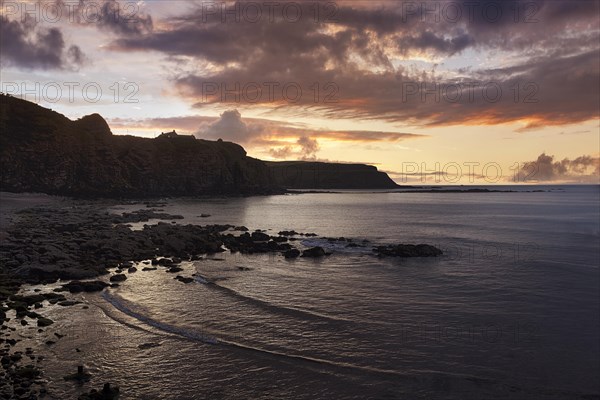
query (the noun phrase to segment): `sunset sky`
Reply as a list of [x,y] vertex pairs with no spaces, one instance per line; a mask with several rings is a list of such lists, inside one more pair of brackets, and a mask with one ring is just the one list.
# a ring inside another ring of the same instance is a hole
[[201,138],[231,140],[244,146],[250,156],[268,160],[302,159],[369,163],[388,173],[398,183],[459,184],[511,184],[515,180],[526,183],[599,183],[600,129],[600,20],[599,1],[481,1],[469,2],[307,1],[299,2],[107,1],[2,2],[0,50],[2,91],[36,102],[74,119],[96,112],[106,118],[114,133],[152,137],[171,130]]

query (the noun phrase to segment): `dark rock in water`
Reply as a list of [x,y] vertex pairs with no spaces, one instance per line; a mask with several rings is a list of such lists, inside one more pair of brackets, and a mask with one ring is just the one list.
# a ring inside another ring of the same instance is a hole
[[15,369],[15,375],[21,378],[31,380],[36,379],[41,375],[41,371],[32,365],[29,365]]
[[291,231],[281,231],[277,233],[281,236],[292,236],[299,235],[299,233],[293,230],[289,230]]
[[155,261],[155,260],[152,261],[152,265],[169,266],[173,265],[175,263],[169,258],[162,258]]
[[183,268],[177,267],[178,266],[174,266],[170,268],[165,272],[171,273],[175,273],[183,271]]
[[142,350],[148,349],[160,346],[160,343],[154,343],[150,342],[152,343],[146,343],[138,345],[138,348]]
[[63,306],[63,307],[76,305],[82,303],[79,301],[71,300],[68,300],[64,301],[58,302],[58,305]]
[[284,252],[284,257],[287,259],[296,258],[300,256],[300,251],[297,249],[291,249]]
[[245,226],[237,226],[233,228],[234,230],[239,231],[246,232],[250,230]]
[[322,247],[317,246],[303,251],[301,257],[308,257],[312,258],[321,257],[328,255]]
[[133,267],[128,268],[128,273],[132,273],[137,272],[137,268],[132,266]]
[[207,218],[211,216],[210,214],[204,214],[204,213],[199,216],[202,218]]
[[43,317],[39,317],[37,321],[37,326],[40,327],[45,327],[50,325],[54,323],[51,319]]
[[80,382],[85,382],[90,380],[91,378],[91,374],[84,370],[84,366],[80,365],[76,373],[70,374],[63,377],[64,380],[72,380]]
[[186,284],[191,283],[195,280],[193,278],[185,277],[178,275],[173,279],[175,279],[181,282]]
[[65,289],[72,293],[91,292],[101,291],[109,285],[105,282],[101,281],[73,281],[69,283],[62,286]]
[[254,242],[258,242],[269,241],[270,237],[269,235],[261,232],[256,232],[258,231],[251,233],[251,237]]
[[127,279],[126,275],[122,274],[118,274],[110,277],[110,281],[113,282],[121,282],[126,280]]
[[25,303],[29,306],[30,306],[36,303],[39,303],[45,300],[46,298],[44,295],[40,294],[35,294],[33,295],[26,296],[14,295],[10,296],[10,300],[14,301],[15,302],[20,302]]
[[241,271],[251,271],[252,269],[253,268],[242,266],[238,266],[237,269]]
[[155,267],[144,267],[143,266],[142,271],[153,271],[158,269]]
[[414,245],[410,244],[399,244],[395,245],[379,246],[373,249],[374,252],[381,256],[406,257],[435,257],[443,254],[443,251],[431,245],[423,244]]
[[89,393],[83,394],[78,397],[78,400],[118,400],[120,391],[118,387],[111,387],[110,383],[105,383],[103,388],[100,392],[93,388]]

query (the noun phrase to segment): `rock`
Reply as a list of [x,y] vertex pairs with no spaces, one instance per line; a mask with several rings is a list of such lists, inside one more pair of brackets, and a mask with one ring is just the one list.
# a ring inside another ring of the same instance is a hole
[[110,281],[113,282],[122,282],[126,280],[127,279],[126,275],[122,274],[118,274],[110,277]]
[[85,368],[81,365],[79,365],[76,373],[70,374],[63,377],[64,381],[71,380],[72,380],[80,382],[86,382],[90,380],[92,375],[83,369]]
[[137,272],[137,268],[135,267],[131,267],[128,269],[128,273],[133,273]]
[[294,236],[299,234],[299,233],[293,230],[287,231],[284,230],[277,233],[281,236]]
[[187,284],[193,282],[194,280],[193,278],[185,277],[178,275],[173,279],[175,279],[183,283]]
[[177,267],[178,266],[174,266],[170,268],[165,272],[171,273],[175,273],[183,271],[183,268]]
[[110,383],[105,383],[103,388],[100,392],[93,388],[89,393],[80,395],[77,400],[118,400],[120,392],[119,387],[111,387]]
[[54,323],[51,319],[43,317],[39,317],[37,321],[37,326],[40,327],[45,327],[50,325]]
[[300,256],[300,251],[297,249],[291,249],[284,252],[284,257],[287,259],[298,258],[296,257]]
[[305,257],[312,258],[322,257],[328,255],[322,247],[317,246],[303,251],[301,257]]
[[143,266],[142,271],[153,271],[158,269],[154,267],[153,267],[144,267]]
[[248,267],[242,266],[238,266],[237,269],[241,271],[250,271],[253,269]]
[[258,242],[269,241],[270,237],[269,235],[261,232],[253,232],[251,235],[251,237],[254,242]]
[[138,345],[138,348],[142,350],[148,349],[160,346],[160,344],[158,343],[146,343]]
[[63,307],[76,305],[82,303],[79,301],[71,300],[68,300],[64,301],[58,302],[58,305],[63,306]]
[[31,380],[36,379],[41,375],[41,371],[32,365],[29,365],[15,369],[15,375],[20,377],[21,378],[27,379]]
[[109,285],[105,282],[101,281],[73,281],[61,287],[65,289],[72,293],[91,292],[101,291]]

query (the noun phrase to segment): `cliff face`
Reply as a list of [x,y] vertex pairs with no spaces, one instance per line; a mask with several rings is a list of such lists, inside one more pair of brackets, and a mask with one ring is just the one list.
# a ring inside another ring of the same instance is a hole
[[2,95],[0,99],[0,182],[2,190],[19,192],[26,191],[73,195],[104,196],[194,195],[211,194],[256,194],[277,191],[269,175],[269,170],[262,161],[248,157],[241,146],[228,142],[199,140],[185,136],[150,139],[128,136],[113,136],[106,121],[98,114],[90,115],[76,121],[72,121],[60,114],[23,100]]
[[284,162],[266,162],[269,168],[274,181],[278,185],[290,189],[391,189],[399,187],[386,173],[378,171],[376,167],[362,164],[342,164],[300,161],[288,161]]
[[397,186],[389,177],[372,166],[307,162],[265,162],[249,157],[241,146],[230,142],[201,140],[172,133],[153,139],[113,135],[106,121],[97,113],[73,121],[60,114],[27,101],[0,94],[0,190],[16,192],[41,192],[51,194],[88,196],[141,196],[227,194],[259,194],[281,192],[283,188],[353,189],[392,188]]

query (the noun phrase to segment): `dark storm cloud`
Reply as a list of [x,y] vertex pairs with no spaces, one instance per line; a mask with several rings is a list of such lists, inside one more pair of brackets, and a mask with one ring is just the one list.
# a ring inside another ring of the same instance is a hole
[[[186,15],[165,21],[165,28],[142,35],[122,37],[111,43],[114,50],[156,50],[175,57],[183,56],[210,64],[200,73],[194,67],[173,77],[176,87],[200,106],[208,103],[243,104],[260,104],[273,107],[292,106],[326,117],[377,119],[423,124],[493,124],[523,120],[529,128],[550,124],[561,124],[582,121],[597,117],[598,97],[590,88],[598,86],[598,54],[600,34],[597,2],[583,1],[480,1],[471,10],[462,6],[462,16],[454,20],[443,12],[450,2],[381,2],[377,3],[339,2],[334,21],[315,23],[308,4],[303,4],[303,18],[292,23],[279,16],[270,21],[264,15],[260,22],[236,21],[219,13],[209,14],[200,7]],[[431,57],[434,63],[470,49],[492,53],[499,51],[510,53],[511,62],[498,69],[465,68],[456,70],[455,74],[436,75],[435,71],[416,71],[393,64],[392,60],[415,54]],[[279,90],[250,101],[247,97],[231,95],[232,90],[239,95],[245,84],[252,83],[295,83],[301,87],[304,95],[292,102]],[[462,85],[460,100],[447,101],[443,92],[448,85]],[[335,101],[326,101],[323,85],[333,81],[338,89]],[[206,83],[224,86],[227,92],[207,93]],[[318,100],[311,91],[315,82],[321,85]],[[481,86],[492,83],[484,94]],[[494,93],[498,87],[502,92],[499,99]],[[180,71],[186,70],[183,61]]]
[[74,45],[67,47],[61,30],[55,27],[51,28],[38,27],[32,19],[26,19],[22,21],[11,20],[0,14],[0,53],[1,63],[5,65],[13,65],[24,68],[59,69],[83,64],[84,56],[79,47]]

